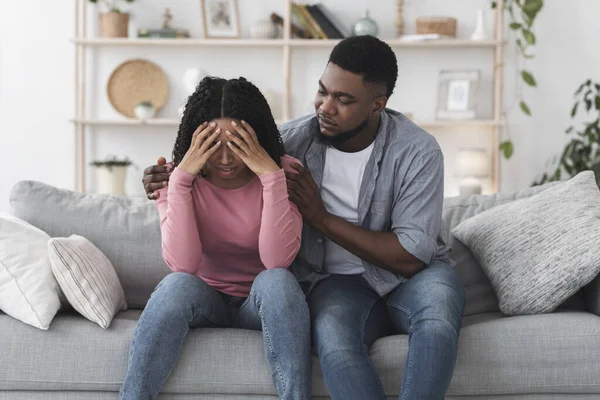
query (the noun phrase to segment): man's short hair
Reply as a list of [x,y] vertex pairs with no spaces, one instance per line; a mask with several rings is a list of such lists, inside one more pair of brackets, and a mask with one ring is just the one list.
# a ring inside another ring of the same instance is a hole
[[351,37],[343,40],[335,46],[330,55],[329,61],[345,70],[362,76],[365,81],[371,83],[384,85],[386,91],[385,95],[389,98],[393,92],[396,83],[398,72],[397,60],[394,52],[388,44],[372,36],[367,35]]

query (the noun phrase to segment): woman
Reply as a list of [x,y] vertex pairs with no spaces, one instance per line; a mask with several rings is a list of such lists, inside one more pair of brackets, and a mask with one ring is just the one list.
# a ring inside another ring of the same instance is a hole
[[173,272],[161,281],[152,295],[139,320],[131,347],[128,369],[120,394],[121,399],[151,399],[156,397],[175,365],[186,335],[190,329],[204,327],[231,327],[264,331],[264,349],[277,392],[282,399],[310,399],[310,335],[308,310],[304,295],[294,276],[287,269],[299,250],[302,224],[298,210],[288,199],[284,170],[291,171],[290,164],[297,161],[283,153],[283,145],[268,104],[258,89],[244,78],[228,80],[210,77],[202,80],[188,100],[173,151],[173,170],[167,188],[161,189],[157,204],[161,220],[162,252],[164,259]]

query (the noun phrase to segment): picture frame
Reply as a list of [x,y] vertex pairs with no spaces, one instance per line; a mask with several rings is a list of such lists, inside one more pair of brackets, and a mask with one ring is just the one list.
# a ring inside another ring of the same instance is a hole
[[201,2],[203,29],[205,38],[240,38],[239,8],[237,0],[200,0]]
[[436,119],[441,120],[471,120],[476,118],[475,107],[477,90],[479,86],[481,78],[481,72],[478,70],[442,70],[439,75],[438,84],[438,95],[436,115]]

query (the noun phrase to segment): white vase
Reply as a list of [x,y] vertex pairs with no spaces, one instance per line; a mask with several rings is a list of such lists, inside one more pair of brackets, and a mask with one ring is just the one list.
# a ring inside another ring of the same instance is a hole
[[141,103],[137,105],[136,105],[134,109],[134,113],[137,118],[141,120],[146,120],[154,117],[156,113],[156,111],[153,105],[149,105]]
[[477,14],[477,18],[476,27],[474,31],[471,35],[471,40],[486,40],[488,39],[488,35],[485,27],[484,16],[484,11],[483,9],[479,9]]
[[110,167],[112,168],[102,167],[96,167],[96,183],[97,193],[125,196],[125,186],[127,167],[125,166]]
[[259,20],[254,22],[251,26],[250,31],[250,36],[255,39],[275,39],[278,35],[278,29],[276,25],[272,21],[268,20]]
[[204,77],[205,73],[201,70],[197,68],[187,68],[182,77],[182,78],[187,94],[190,95],[195,92],[196,88],[203,77]]

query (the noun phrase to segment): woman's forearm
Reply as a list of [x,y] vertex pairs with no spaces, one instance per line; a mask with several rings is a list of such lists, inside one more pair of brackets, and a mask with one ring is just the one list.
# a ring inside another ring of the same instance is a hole
[[266,269],[281,267],[287,268],[293,261],[300,247],[302,226],[302,219],[295,205],[290,202],[288,197],[284,171],[279,169],[278,171],[260,176],[263,187],[263,206],[259,239],[259,251],[261,260]]
[[171,175],[168,189],[163,189],[157,202],[158,209],[160,216],[160,222],[162,241],[162,255],[168,266],[175,272],[184,272],[192,274],[196,274],[202,260],[202,246],[199,236],[192,196],[193,185],[195,177],[177,167]]

